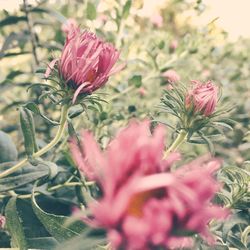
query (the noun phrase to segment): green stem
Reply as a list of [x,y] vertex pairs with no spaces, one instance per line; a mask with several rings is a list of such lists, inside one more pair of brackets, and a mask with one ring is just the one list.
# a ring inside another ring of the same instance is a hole
[[[66,126],[68,111],[69,107],[65,105],[64,107],[63,105],[61,112],[61,116],[59,128],[56,134],[56,135],[52,141],[44,147],[35,153],[34,153],[32,157],[35,158],[39,157],[46,153],[47,152],[57,144],[60,140],[63,134],[64,130]],[[28,161],[28,158],[26,158],[24,159],[12,167],[1,173],[0,174],[0,178],[2,178],[9,175],[25,165]]]
[[173,143],[166,151],[164,154],[163,159],[166,159],[168,155],[172,152],[173,152],[185,141],[187,136],[187,132],[183,130],[181,130],[179,134]]

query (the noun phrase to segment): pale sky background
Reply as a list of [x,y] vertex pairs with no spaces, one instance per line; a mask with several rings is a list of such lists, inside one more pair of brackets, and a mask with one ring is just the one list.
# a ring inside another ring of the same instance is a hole
[[[198,25],[205,25],[217,17],[220,17],[216,22],[217,25],[222,28],[229,33],[229,40],[236,40],[240,36],[246,37],[250,38],[250,0],[202,0],[208,7],[204,14],[194,19],[194,23]],[[5,9],[10,11],[18,8],[19,4],[21,4],[23,0],[0,0],[0,9]],[[163,2],[167,2],[169,0],[143,0],[146,2],[150,2],[150,5],[158,4]],[[191,2],[196,2],[196,0],[188,0]],[[34,0],[29,0],[30,3],[34,2]],[[106,1],[102,0],[100,1]]]

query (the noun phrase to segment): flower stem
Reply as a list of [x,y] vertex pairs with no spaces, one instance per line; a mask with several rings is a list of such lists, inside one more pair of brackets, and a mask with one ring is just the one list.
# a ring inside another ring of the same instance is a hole
[[[35,153],[34,153],[32,157],[35,158],[39,157],[46,153],[47,152],[57,144],[60,140],[63,134],[64,130],[66,126],[68,111],[69,108],[66,104],[64,107],[63,105],[61,112],[61,116],[59,128],[56,134],[56,135],[52,141],[44,147]],[[0,178],[2,178],[9,175],[25,165],[28,161],[28,158],[26,158],[24,159],[12,167],[0,173]]]
[[181,130],[179,134],[176,138],[172,145],[168,148],[164,154],[163,159],[166,159],[168,155],[172,152],[173,152],[185,141],[187,136],[187,132],[185,130]]

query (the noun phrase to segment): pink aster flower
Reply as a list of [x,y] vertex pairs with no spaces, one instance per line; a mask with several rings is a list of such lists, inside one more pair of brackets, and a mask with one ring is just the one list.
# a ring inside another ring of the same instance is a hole
[[47,79],[56,63],[57,65],[60,76],[70,88],[74,89],[73,104],[80,93],[90,94],[105,84],[111,75],[121,70],[125,65],[121,65],[115,68],[114,66],[119,57],[119,53],[111,43],[107,43],[100,39],[94,34],[88,31],[81,31],[80,28],[73,28],[68,34],[60,59],[54,59],[49,65],[44,76]]
[[169,83],[175,83],[179,81],[180,81],[180,77],[176,71],[174,70],[169,70],[165,71],[162,75]]
[[191,106],[194,107],[195,112],[200,112],[206,116],[207,116],[211,115],[214,111],[216,107],[218,100],[218,88],[215,84],[210,81],[206,83],[202,83],[198,81],[192,81],[193,85],[194,84],[192,88],[189,92],[186,98],[186,106],[189,107]]
[[178,45],[178,40],[172,40],[169,45],[169,48],[170,52],[173,52],[177,49]]
[[78,27],[77,21],[73,18],[68,18],[70,19],[67,19],[65,23],[63,23],[61,27],[62,31],[68,35],[71,31],[77,29]]
[[6,221],[5,217],[1,215],[0,216],[0,229],[3,229],[5,225]]
[[138,92],[140,96],[140,97],[144,97],[147,93],[147,91],[144,87],[140,87],[138,90]]
[[158,13],[153,14],[150,18],[150,19],[153,25],[154,24],[157,28],[161,28],[163,25],[163,17]]
[[104,152],[100,150],[91,134],[84,132],[79,146],[76,142],[71,143],[71,150],[75,161],[83,173],[90,179],[96,181],[102,191],[103,196],[99,201],[89,205],[94,217],[95,225],[106,229],[110,240],[114,249],[139,250],[149,250],[158,248],[171,249],[182,246],[192,246],[192,239],[181,235],[193,234],[197,233],[212,242],[212,238],[208,231],[207,224],[211,219],[216,218],[220,219],[226,216],[227,212],[218,206],[212,205],[210,202],[219,186],[212,176],[214,172],[220,165],[219,160],[197,160],[173,172],[168,171],[170,167],[180,156],[175,153],[170,155],[167,160],[162,159],[164,148],[164,132],[162,127],[157,127],[152,136],[149,131],[149,121],[140,124],[133,122],[125,129],[121,131]]

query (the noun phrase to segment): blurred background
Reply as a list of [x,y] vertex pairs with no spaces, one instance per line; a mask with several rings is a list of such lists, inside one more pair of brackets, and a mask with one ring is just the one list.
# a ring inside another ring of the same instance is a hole
[[[198,26],[207,24],[211,21],[218,17],[216,24],[228,33],[229,39],[234,40],[238,39],[240,37],[250,37],[250,30],[248,26],[250,22],[250,14],[249,16],[250,2],[247,0],[234,0],[230,1],[226,0],[203,0],[202,3],[205,4],[199,8],[206,8],[206,11],[201,15],[197,17],[195,14],[187,10],[187,11],[182,14],[189,15],[192,20],[193,24]],[[156,1],[148,0],[143,0],[145,15],[152,15],[152,12],[159,10],[168,4],[169,0],[160,0]],[[14,11],[19,9],[19,5],[22,4],[22,0],[0,0],[1,10]],[[65,1],[61,0],[51,0],[48,2],[61,4]],[[37,2],[36,0],[29,0],[29,3],[33,4]],[[102,0],[102,2],[112,2],[110,1]],[[189,2],[197,2],[194,0],[189,0]],[[70,1],[67,2],[70,4]]]

